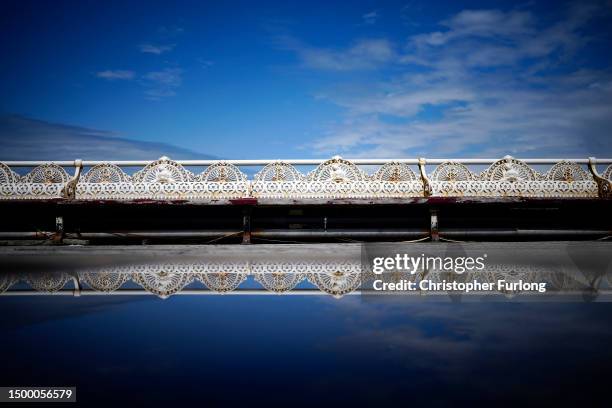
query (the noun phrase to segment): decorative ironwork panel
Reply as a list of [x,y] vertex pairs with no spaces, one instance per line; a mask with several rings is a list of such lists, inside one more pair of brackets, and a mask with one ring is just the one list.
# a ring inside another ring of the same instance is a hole
[[173,161],[166,157],[162,157],[156,161],[147,165],[141,170],[135,173],[132,178],[134,182],[167,184],[183,182],[193,181],[195,177],[194,174],[187,170],[181,165]]
[[377,172],[372,176],[372,179],[378,181],[398,182],[411,181],[417,181],[418,178],[409,166],[401,163],[391,162],[392,163],[387,163],[381,166]]
[[436,196],[473,197],[551,197],[592,197],[594,198],[598,196],[597,187],[596,183],[592,181],[578,181],[574,182],[554,181],[479,181],[441,182],[432,182],[435,197]]
[[130,182],[112,183],[97,183],[77,184],[76,199],[101,199],[124,200],[142,199],[161,200],[167,199],[186,200],[200,200],[240,198],[248,196],[248,182],[209,183],[195,181],[191,182],[163,183]]
[[494,163],[481,174],[476,174],[470,171],[465,165],[457,163],[443,163],[432,173],[431,181],[434,196],[464,197],[540,197],[544,198],[567,197],[598,197],[597,185],[591,176],[581,167],[575,163],[563,162],[555,164],[544,176],[521,161],[510,157],[507,157]]
[[587,171],[580,166],[578,164],[564,161],[556,164],[547,172],[546,176],[546,180],[561,181],[570,183],[576,181],[587,181],[592,180],[592,178]]
[[355,291],[361,285],[361,273],[356,271],[348,271],[338,270],[331,273],[312,273],[308,275],[308,279],[319,289],[336,297],[340,297],[345,294]]
[[248,196],[248,182],[245,175],[236,167],[230,164],[222,163],[217,163],[210,166],[201,174],[197,176],[187,170],[181,165],[165,157],[162,157],[134,174],[131,178],[118,167],[113,165],[102,165],[93,167],[77,185],[76,199],[110,199],[115,200],[128,199],[143,199],[162,200],[166,199],[187,200],[204,200],[240,198]]
[[123,284],[129,280],[129,276],[127,273],[105,272],[84,272],[79,274],[79,278],[90,287],[95,290],[102,292],[111,292],[120,288]]
[[11,200],[28,200],[51,199],[57,199],[62,197],[62,191],[64,187],[65,183],[54,183],[50,184],[21,182],[0,184],[0,199]]
[[24,176],[20,177],[5,165],[1,163],[0,170],[0,199],[14,199],[18,200],[27,199],[54,199],[62,197],[62,190],[70,178],[66,171],[60,166],[53,164],[46,164],[35,167],[31,172]]
[[100,164],[92,167],[83,177],[81,183],[88,184],[108,184],[129,182],[130,178],[121,168],[113,164]]
[[159,270],[136,273],[133,276],[133,280],[149,292],[157,295],[162,298],[166,298],[171,295],[181,290],[192,281],[193,277],[191,274],[180,271],[174,271],[175,267],[171,265],[161,266],[156,266],[153,268]]
[[315,182],[328,182],[339,183],[360,181],[368,179],[368,175],[352,162],[345,160],[338,156],[335,157],[320,164],[317,168],[307,175],[307,180]]
[[439,164],[428,178],[424,164],[419,166],[419,173],[415,173],[408,165],[396,162],[385,163],[370,176],[352,162],[335,156],[305,175],[288,163],[278,162],[269,163],[250,181],[239,168],[229,163],[220,162],[210,165],[201,173],[196,175],[175,161],[163,157],[149,164],[130,177],[121,167],[109,163],[95,165],[80,178],[80,170],[71,178],[64,168],[52,163],[40,165],[22,178],[5,164],[0,163],[0,199],[9,200],[33,199],[120,200],[171,200],[210,201],[246,198],[279,199],[352,199],[407,198],[431,196],[466,197],[579,197],[594,198],[603,194],[597,186],[612,176],[612,166],[608,166],[601,177],[592,174],[576,163],[561,161],[541,174],[523,161],[507,156],[493,163],[483,173],[477,174],[461,163],[451,161]]
[[210,290],[222,293],[233,291],[247,278],[247,273],[224,272],[211,272],[195,274],[195,278],[205,285]]
[[414,197],[419,197],[423,196],[423,187],[421,181],[402,181],[398,182],[365,180],[363,181],[352,181],[336,183],[332,182],[303,180],[295,182],[280,182],[268,183],[255,181],[252,185],[252,196],[258,198],[286,198],[305,199],[362,198],[382,198],[387,197],[391,198]]
[[16,183],[19,179],[19,175],[13,171],[6,165],[4,163],[0,163],[0,183],[1,185],[10,184]]
[[271,272],[267,273],[254,273],[254,279],[270,292],[281,293],[289,291],[295,288],[298,284],[304,280],[305,276],[304,274],[281,272]]
[[259,172],[255,175],[254,180],[255,182],[268,183],[277,183],[289,181],[300,181],[305,177],[293,166],[283,162],[275,162],[267,165]]
[[464,181],[470,181],[474,179],[475,175],[468,168],[468,167],[460,163],[452,162],[447,162],[439,165],[435,170],[430,177],[431,181],[453,182]]
[[28,274],[25,280],[31,287],[37,291],[50,293],[59,291],[65,286],[68,281],[70,277],[66,274],[62,273],[56,273],[51,272],[47,273]]
[[246,175],[239,170],[239,168],[231,164],[220,162],[211,165],[197,177],[197,180],[208,183],[228,183],[245,182],[247,179]]
[[[86,285],[80,289],[75,285],[74,292],[91,291],[110,293],[126,291],[132,293],[130,286],[136,284],[149,293],[165,298],[198,284],[194,280],[205,286],[209,291],[228,293],[237,290],[250,276],[266,291],[282,294],[294,291],[297,285],[303,283],[326,293],[339,297],[358,290],[362,282],[367,283],[381,276],[362,272],[361,259],[348,260],[310,260],[277,262],[258,261],[254,262],[230,262],[151,264],[117,266],[106,269],[79,271],[75,277],[62,273],[26,273],[20,276],[31,288],[39,292],[52,293],[62,290],[66,291],[65,285],[71,278],[78,279]],[[572,276],[561,268],[506,264],[488,264],[484,270],[457,275],[453,272],[435,269],[413,275],[404,271],[397,271],[385,277],[385,281],[398,283],[405,279],[426,280],[436,283],[455,280],[465,282],[473,280],[496,283],[500,280],[505,281],[504,287],[498,287],[497,292],[509,297],[519,294],[519,286],[513,284],[523,282],[546,282],[548,287],[558,290],[567,290],[581,292],[598,287],[601,279],[582,281],[578,276]],[[12,287],[18,280],[18,276],[13,274],[0,274],[0,294]],[[244,285],[242,289],[253,290],[252,285]],[[606,275],[608,283],[612,282],[610,273]]]
[[612,181],[612,164],[610,165],[609,165],[603,174],[603,176],[602,177]]
[[486,181],[511,182],[526,181],[532,181],[542,179],[542,176],[522,161],[521,161],[508,156],[503,159],[497,161],[481,174],[479,178]]
[[58,184],[66,183],[70,178],[66,171],[61,167],[55,164],[45,164],[36,167],[23,178],[23,181],[27,183]]

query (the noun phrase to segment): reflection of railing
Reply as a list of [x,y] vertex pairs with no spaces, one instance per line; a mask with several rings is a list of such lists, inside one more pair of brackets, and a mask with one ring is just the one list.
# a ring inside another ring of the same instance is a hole
[[[467,197],[611,197],[612,159],[532,159],[520,160],[507,156],[501,159],[410,159],[392,160],[366,159],[346,160],[336,156],[329,160],[290,160],[278,161],[256,160],[233,160],[223,161],[195,160],[173,161],[166,157],[153,161],[60,161],[56,162],[18,161],[0,163],[0,200],[35,199],[120,200],[143,199],[161,200],[178,199],[203,201],[247,198],[264,199],[397,198],[438,196]],[[239,166],[264,166],[250,181]],[[34,167],[30,172],[22,176],[13,171],[14,167]],[[317,165],[315,169],[306,174],[301,173],[296,166]],[[546,172],[540,173],[529,165],[552,165]],[[371,175],[358,166],[380,165]],[[487,169],[479,173],[472,170],[469,165],[489,165]],[[121,167],[143,167],[129,176]],[[603,174],[598,174],[597,164],[609,164]],[[197,175],[186,168],[207,166]],[[427,165],[437,165],[431,173],[427,173]],[[69,175],[65,168],[74,168],[74,175]]]
[[[0,292],[7,295],[42,294],[71,294],[76,296],[91,294],[154,294],[162,298],[178,294],[328,294],[338,297],[348,294],[377,294],[371,290],[374,279],[382,279],[386,282],[399,282],[404,279],[417,282],[426,279],[432,282],[476,280],[480,282],[497,282],[498,278],[510,282],[545,282],[549,293],[560,294],[582,294],[596,292],[609,292],[612,285],[612,276],[607,276],[607,287],[603,282],[604,276],[598,276],[588,281],[564,272],[552,269],[505,264],[488,266],[484,271],[459,275],[434,270],[414,275],[399,273],[378,276],[361,271],[361,263],[357,261],[331,262],[266,262],[192,263],[133,265],[69,273],[0,274]],[[416,294],[449,295],[448,291],[415,291],[402,294]],[[520,292],[502,290],[494,293],[512,297]],[[492,294],[476,291],[469,294],[475,295]]]

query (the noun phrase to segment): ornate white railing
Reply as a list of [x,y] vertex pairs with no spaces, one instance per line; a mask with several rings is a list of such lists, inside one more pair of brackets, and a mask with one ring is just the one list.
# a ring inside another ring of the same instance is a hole
[[[344,295],[358,293],[364,290],[371,290],[373,279],[381,279],[370,273],[364,273],[359,259],[340,262],[271,262],[247,263],[236,262],[133,265],[67,273],[0,274],[0,294],[72,294],[76,295],[91,294],[152,294],[165,298],[182,292],[189,294],[228,294],[235,293],[258,294],[272,293],[277,294],[328,294],[338,298]],[[590,287],[591,282],[550,268],[520,265],[492,264],[483,272],[466,272],[465,281],[497,282],[500,278],[510,282],[546,282],[547,287],[554,292],[581,293]],[[425,274],[395,273],[386,277],[384,282],[400,282],[405,279],[419,281],[425,279],[435,283],[451,278],[448,272],[432,270]],[[502,291],[498,293],[511,297],[521,292],[515,291]],[[612,289],[612,275],[607,274],[607,287]],[[70,292],[65,289],[70,286],[74,287]],[[412,294],[425,294],[417,291]],[[595,283],[601,284],[602,278]]]
[[[501,159],[366,159],[346,160],[336,156],[328,160],[229,160],[225,161],[195,160],[174,161],[166,157],[153,161],[69,161],[47,162],[25,161],[0,162],[0,200],[59,199],[94,200],[180,200],[205,201],[247,198],[264,199],[335,199],[437,197],[558,197],[610,198],[612,194],[612,159],[517,159],[507,156]],[[238,166],[264,166],[251,181]],[[295,166],[316,165],[316,169],[304,174]],[[20,175],[14,171],[15,167],[33,167],[26,175]],[[550,165],[547,171],[539,172],[530,165]],[[483,172],[477,172],[468,166],[489,165]],[[143,167],[130,175],[121,167]],[[372,173],[368,173],[360,166],[380,166]],[[205,166],[204,170],[197,174],[186,168]],[[609,165],[601,175],[598,171],[597,165]],[[74,168],[73,176],[67,172],[66,168]],[[428,174],[428,167],[434,165],[433,171]]]

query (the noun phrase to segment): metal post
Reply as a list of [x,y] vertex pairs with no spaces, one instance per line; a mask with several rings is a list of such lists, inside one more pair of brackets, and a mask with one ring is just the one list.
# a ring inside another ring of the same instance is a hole
[[251,242],[251,214],[252,210],[251,207],[246,207],[243,211],[243,235],[242,244],[250,244]]
[[56,216],[56,230],[53,236],[52,241],[55,243],[62,243],[62,241],[64,237],[64,225],[63,216]]
[[435,242],[439,241],[439,236],[438,217],[437,210],[435,209],[431,209],[430,212],[430,230],[431,240]]

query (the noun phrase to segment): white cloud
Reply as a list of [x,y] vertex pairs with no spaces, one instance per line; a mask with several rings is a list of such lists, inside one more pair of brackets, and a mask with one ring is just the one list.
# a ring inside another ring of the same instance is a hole
[[421,89],[417,89],[405,90],[399,87],[394,91],[377,93],[366,95],[362,97],[356,96],[345,99],[335,98],[337,104],[350,109],[352,113],[365,114],[376,113],[399,116],[412,116],[418,114],[426,105],[438,105],[461,101],[471,101],[474,97],[473,93],[470,87],[457,84],[452,87],[440,85],[434,85]]
[[143,76],[143,86],[146,88],[145,93],[148,99],[155,100],[159,100],[163,98],[176,95],[176,89],[182,85],[182,69],[178,68],[167,68],[162,70],[149,72]]
[[78,158],[90,160],[150,160],[166,155],[175,159],[192,159],[212,156],[198,153],[174,145],[135,140],[122,137],[117,133],[58,123],[53,123],[16,115],[0,116],[0,148],[3,160],[72,160]]
[[174,25],[170,25],[172,26],[160,26],[157,31],[158,31],[159,36],[163,37],[164,38],[169,38],[176,37],[183,34],[186,30],[182,27]]
[[[323,92],[318,95],[346,109],[346,119],[331,126],[312,146],[321,154],[341,153],[352,156],[409,156],[532,155],[599,155],[612,153],[612,140],[608,133],[612,126],[612,69],[589,69],[588,64],[574,57],[589,45],[589,38],[581,33],[586,23],[597,14],[604,14],[599,8],[577,5],[568,10],[567,17],[551,24],[544,24],[528,11],[472,10],[463,11],[440,23],[444,29],[412,36],[403,52],[389,54],[370,67],[375,68],[384,64],[395,64],[394,74],[379,82]],[[348,51],[324,54],[328,66],[346,64]],[[309,65],[319,69],[323,63],[313,64],[311,60]]]
[[138,82],[143,87],[146,98],[150,100],[158,100],[176,95],[176,90],[182,85],[182,76],[183,70],[176,67],[174,68],[167,68],[157,71],[151,71],[141,76],[132,71],[118,70],[110,70],[97,72],[96,76],[110,81],[119,80],[130,80],[138,78]]
[[175,44],[162,45],[146,44],[141,44],[140,49],[142,53],[147,53],[159,55],[170,51],[174,49],[175,45]]
[[376,11],[372,11],[367,13],[362,16],[363,22],[366,25],[372,25],[376,23],[379,17],[379,13]]
[[351,47],[342,50],[315,47],[303,45],[292,39],[285,39],[285,43],[286,47],[295,51],[304,66],[315,69],[336,71],[365,70],[373,69],[389,62],[395,58],[396,54],[391,42],[385,39],[364,39],[356,41]]
[[135,72],[128,70],[106,70],[104,71],[100,71],[95,74],[98,78],[102,78],[108,80],[132,80],[135,76]]
[[515,40],[528,37],[535,32],[535,20],[532,14],[528,12],[511,11],[506,13],[498,10],[466,10],[461,12],[449,19],[442,22],[440,24],[448,29],[445,31],[436,31],[413,36],[411,40],[414,45],[419,46],[440,46],[452,41],[462,40],[468,37],[493,38],[497,37],[509,40]]
[[199,57],[195,59],[201,67],[204,68],[209,68],[213,66],[214,65],[214,61],[207,59]]

